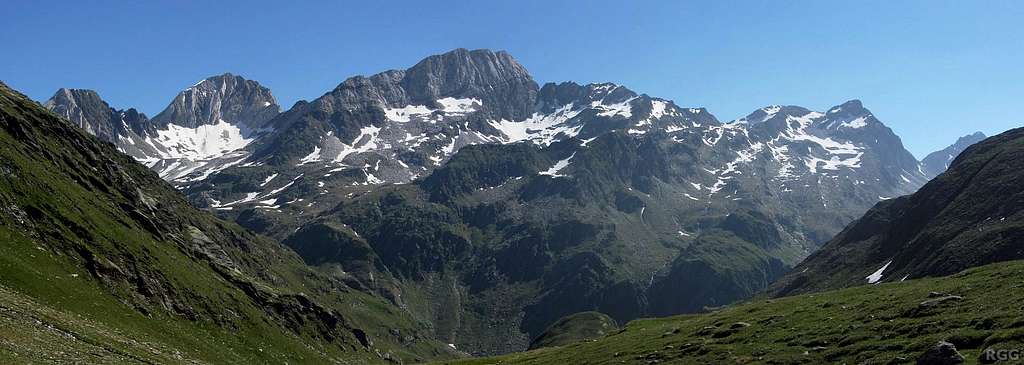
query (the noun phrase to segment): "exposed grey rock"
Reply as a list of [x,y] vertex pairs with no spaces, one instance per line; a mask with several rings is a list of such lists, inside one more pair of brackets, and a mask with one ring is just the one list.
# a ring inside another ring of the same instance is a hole
[[947,295],[949,296],[940,297],[933,299],[928,300],[920,303],[919,306],[924,307],[930,307],[939,305],[947,302],[954,301],[958,301],[964,299],[960,296],[954,295]]
[[744,322],[735,322],[737,323],[733,323],[730,327],[732,329],[740,329],[752,326],[748,323]]
[[104,140],[112,142],[129,133],[143,134],[149,125],[148,120],[145,115],[132,108],[125,110],[117,110],[111,107],[93,90],[60,88],[44,105],[47,109],[70,121],[77,126]]
[[919,357],[916,362],[917,365],[952,365],[964,363],[964,357],[958,352],[953,344],[944,341],[937,344],[928,350]]

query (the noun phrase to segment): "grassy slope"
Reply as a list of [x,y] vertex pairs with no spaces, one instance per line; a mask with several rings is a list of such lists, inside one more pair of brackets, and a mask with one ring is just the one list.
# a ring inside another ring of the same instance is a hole
[[[375,297],[329,280],[306,268],[297,255],[276,243],[191,208],[180,194],[143,166],[53,116],[19,94],[0,84],[0,203],[0,324],[0,363],[49,362],[92,354],[88,362],[161,362],[257,363],[262,362],[314,363],[335,362],[350,363],[383,362],[380,353],[390,353],[410,360],[448,356],[442,345],[417,334],[424,328],[402,311]],[[374,344],[364,346],[355,336],[355,328],[366,332]]]
[[601,337],[618,329],[616,322],[606,315],[599,312],[590,311],[573,314],[562,318],[550,326],[536,339],[531,342],[530,349],[534,349],[566,345]]
[[[758,300],[731,306],[712,313],[633,321],[620,331],[595,341],[497,357],[449,362],[445,364],[601,364],[642,363],[724,364],[779,364],[798,363],[897,364],[912,363],[926,349],[942,339],[953,342],[970,363],[976,363],[979,355],[985,348],[1024,349],[1024,260],[973,268],[949,277],[914,280],[768,300]],[[952,300],[930,307],[922,306],[932,291],[962,296],[963,300]]]

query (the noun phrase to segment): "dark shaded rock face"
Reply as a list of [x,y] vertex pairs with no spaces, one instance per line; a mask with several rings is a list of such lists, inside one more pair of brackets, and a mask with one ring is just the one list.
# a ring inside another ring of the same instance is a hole
[[1020,184],[1024,173],[1024,129],[1014,129],[972,145],[957,157],[946,171],[911,195],[881,202],[802,263],[789,275],[772,286],[770,293],[777,296],[840,288],[871,283],[900,281],[909,278],[950,275],[968,268],[995,262],[1023,259],[1024,253],[1019,241],[1024,235],[1024,186]]
[[165,110],[155,116],[152,121],[160,129],[172,124],[188,128],[195,128],[199,126],[217,124],[223,121],[230,124],[243,126],[250,129],[259,129],[264,127],[265,123],[280,113],[280,108],[270,90],[262,86],[258,82],[227,73],[205,79],[193,86],[179,93]]
[[964,151],[968,147],[985,139],[986,137],[982,132],[976,132],[975,133],[961,137],[953,144],[941,150],[932,153],[926,156],[921,162],[923,172],[930,178],[933,178],[946,170],[958,155]]

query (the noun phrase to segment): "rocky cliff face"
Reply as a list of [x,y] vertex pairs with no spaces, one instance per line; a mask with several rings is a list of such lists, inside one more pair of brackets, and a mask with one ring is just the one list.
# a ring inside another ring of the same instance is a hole
[[861,218],[850,225],[771,288],[771,295],[787,295],[859,285],[901,281],[914,278],[949,275],[968,268],[994,262],[1023,259],[1024,255],[1018,240],[1024,232],[1024,191],[1019,183],[1024,153],[1024,129],[1015,129],[987,139],[967,148],[950,164],[949,168],[914,194],[878,203]]
[[976,132],[975,133],[961,137],[953,144],[941,150],[932,153],[928,155],[921,161],[922,169],[929,178],[933,178],[946,170],[957,156],[961,153],[968,147],[985,139],[986,137],[982,132]]

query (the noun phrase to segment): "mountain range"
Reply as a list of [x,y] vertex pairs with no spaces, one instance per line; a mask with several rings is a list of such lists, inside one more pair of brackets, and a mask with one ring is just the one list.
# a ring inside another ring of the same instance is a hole
[[[765,106],[738,120],[723,122],[702,107],[684,107],[610,83],[581,85],[572,82],[537,84],[523,66],[505,52],[460,49],[427,58],[407,69],[349,78],[316,100],[299,102],[283,113],[268,89],[230,73],[208,78],[179,93],[166,109],[151,120],[133,109],[115,111],[93,91],[60,89],[44,106],[150,167],[185,194],[191,203],[287,245],[324,277],[351,285],[429,325],[430,337],[472,354],[494,354],[524,349],[550,325],[572,313],[597,310],[623,323],[634,318],[696,312],[745,299],[768,287],[876,204],[896,204],[944,170],[949,160],[981,136],[972,135],[920,162],[904,148],[899,138],[856,99],[817,112],[798,106]],[[879,264],[873,255],[864,265]]]

